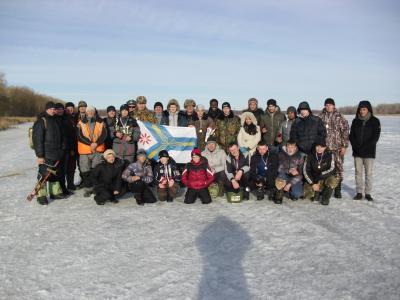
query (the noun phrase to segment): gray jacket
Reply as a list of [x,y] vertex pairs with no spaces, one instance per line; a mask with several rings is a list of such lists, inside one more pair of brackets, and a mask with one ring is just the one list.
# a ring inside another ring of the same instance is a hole
[[225,165],[226,155],[225,151],[220,148],[218,144],[217,143],[216,148],[213,152],[210,152],[207,148],[203,151],[202,152],[202,156],[206,158],[207,158],[210,167],[215,170],[215,174],[219,172],[224,171]]

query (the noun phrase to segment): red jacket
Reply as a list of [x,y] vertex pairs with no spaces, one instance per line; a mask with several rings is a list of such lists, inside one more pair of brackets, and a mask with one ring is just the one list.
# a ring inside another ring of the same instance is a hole
[[192,161],[187,164],[182,174],[182,181],[184,185],[191,189],[199,190],[207,187],[213,182],[214,178],[213,172],[211,170],[206,159],[202,157],[198,164]]

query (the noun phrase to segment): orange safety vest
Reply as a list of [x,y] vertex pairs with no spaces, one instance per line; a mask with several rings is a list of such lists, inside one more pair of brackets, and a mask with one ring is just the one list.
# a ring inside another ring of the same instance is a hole
[[[84,137],[88,138],[92,143],[96,143],[96,142],[101,135],[103,128],[103,124],[95,121],[95,125],[92,138],[90,135],[90,127],[88,123],[86,123],[86,124],[81,121],[79,121],[78,125]],[[80,155],[91,154],[93,153],[91,148],[90,145],[85,144],[81,142],[78,139],[78,152]],[[98,145],[95,152],[102,153],[105,151],[105,143]]]

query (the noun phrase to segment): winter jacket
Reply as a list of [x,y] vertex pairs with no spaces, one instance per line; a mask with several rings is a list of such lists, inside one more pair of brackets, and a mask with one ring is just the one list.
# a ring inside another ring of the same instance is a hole
[[208,116],[215,122],[220,115],[223,114],[222,110],[218,108],[215,110],[214,110],[210,108],[209,109],[207,113]]
[[139,176],[141,180],[147,184],[149,184],[153,182],[153,173],[151,164],[149,160],[147,160],[142,164],[141,162],[137,161],[135,163],[129,164],[127,168],[123,171],[122,175],[122,179],[127,182],[129,183],[133,183],[132,178],[132,176]]
[[90,146],[93,143],[97,143],[96,152],[101,153],[105,152],[105,141],[107,137],[107,132],[102,119],[98,118],[93,118],[91,123],[87,118],[82,119],[84,120],[79,121],[77,127],[78,147],[78,151],[80,155],[92,154],[93,152]]
[[207,149],[207,148],[202,152],[202,156],[206,158],[208,160],[209,166],[213,169],[215,173],[220,173],[218,172],[224,171],[225,167],[226,154],[225,151],[220,148],[218,144],[217,143],[215,150],[212,152]]
[[187,164],[182,174],[182,183],[190,189],[198,190],[206,188],[213,182],[214,178],[213,173],[210,168],[208,164],[207,159],[201,158],[199,162],[195,163],[193,160]]
[[168,180],[173,179],[175,181],[179,181],[181,180],[181,176],[179,170],[175,161],[171,158],[170,157],[168,163],[164,166],[159,160],[156,165],[154,169],[154,179],[159,183],[165,180],[170,181]]
[[319,140],[326,140],[326,130],[324,125],[322,119],[317,116],[315,116],[311,113],[310,109],[310,115],[305,118],[299,116],[292,125],[290,135],[291,139],[295,141],[300,151],[301,151],[307,154],[311,153],[315,142]]
[[125,165],[125,161],[124,161],[116,157],[113,164],[107,163],[109,162],[104,161],[98,165],[92,170],[91,175],[95,190],[100,190],[100,188],[104,188],[108,190],[117,191],[121,191],[122,178],[121,175],[124,169]]
[[291,128],[297,117],[296,118],[292,120],[288,119],[285,120],[281,125],[280,133],[282,134],[282,145],[285,145],[288,140],[290,139],[290,136]]
[[248,112],[252,113],[254,115],[256,119],[258,124],[260,124],[263,116],[264,116],[264,112],[261,108],[257,108],[257,109],[253,111],[252,109],[251,111],[249,107],[248,109],[244,110],[243,113]]
[[[177,126],[180,127],[186,127],[189,125],[187,120],[183,112],[178,111],[176,112],[177,118]],[[169,119],[170,114],[166,109],[163,113],[163,114],[160,125],[173,126],[175,125],[171,124],[170,123],[170,117]]]
[[[278,177],[283,178],[289,177],[290,179],[288,183],[290,183],[293,185],[302,181],[303,175],[302,175],[304,159],[305,155],[301,152],[298,149],[294,154],[290,155],[287,152],[286,146],[283,146],[281,152],[279,152],[279,160]],[[297,176],[293,176],[289,174],[289,170],[295,168],[299,174]]]
[[230,115],[226,116],[222,114],[217,118],[216,123],[216,127],[215,134],[217,141],[221,148],[228,152],[228,147],[231,142],[235,142],[237,140],[237,136],[239,132],[241,127],[240,122],[240,118],[234,115],[232,111],[230,111]]
[[133,118],[139,121],[145,122],[149,122],[155,124],[157,124],[158,123],[154,113],[146,108],[142,111],[136,110],[133,112]]
[[325,126],[327,133],[326,143],[329,150],[338,150],[342,148],[347,148],[349,144],[349,125],[347,120],[335,109],[332,113],[328,113],[325,108],[324,108],[319,116],[322,120]]
[[371,104],[367,101],[365,101],[369,106],[369,114],[367,118],[363,121],[358,113],[360,108],[358,108],[357,113],[355,119],[353,119],[350,132],[350,141],[352,146],[353,152],[353,157],[370,158],[376,158],[376,145],[378,141],[380,136],[381,128],[379,119],[374,116],[373,113]]
[[[256,151],[257,145],[258,143],[261,139],[261,134],[260,127],[256,125],[258,125],[256,118],[253,113],[249,112],[244,112],[240,117],[241,119],[242,127],[241,127],[237,137],[237,140],[239,147],[243,147],[252,154]],[[246,117],[250,117],[252,121],[252,123],[257,126],[256,127],[257,129],[256,134],[253,135],[246,132],[245,127],[245,121]]]
[[107,137],[105,142],[106,146],[107,150],[108,149],[112,148],[114,136],[116,119],[115,117],[113,118],[105,117],[104,119],[103,117],[103,122],[106,128],[107,132]]
[[[33,126],[33,130],[32,135],[33,145],[35,153],[38,158],[44,158],[48,160],[58,161],[63,157],[66,146],[66,141],[62,130],[58,120],[56,116],[50,116],[46,112],[39,114]],[[46,120],[46,125],[43,119],[44,117]]]
[[244,174],[249,172],[250,170],[250,163],[249,156],[240,152],[238,161],[230,154],[227,155],[225,162],[225,173],[229,181],[233,178],[237,172],[237,171],[242,170]]
[[[267,181],[270,182],[276,178],[278,174],[279,161],[278,154],[274,152],[268,152],[262,157],[258,151],[251,157],[250,166],[250,182],[254,182],[261,176],[267,178]],[[262,175],[262,172],[266,174]],[[265,167],[267,168],[265,171]]]
[[279,133],[280,133],[281,125],[286,119],[286,117],[283,113],[278,110],[277,109],[274,113],[270,113],[267,109],[265,113],[262,117],[260,124],[261,129],[266,127],[267,131],[268,132],[263,133],[262,136],[263,141],[264,141],[269,145],[274,145]]
[[202,151],[205,149],[206,143],[205,138],[206,140],[207,129],[210,128],[211,130],[215,129],[215,125],[214,121],[205,114],[204,114],[202,118],[200,119],[198,118],[194,123],[194,125],[196,129],[197,140],[198,144],[198,148]]
[[306,180],[310,184],[317,184],[321,180],[325,179],[332,175],[335,175],[336,171],[334,158],[333,153],[326,149],[320,158],[318,158],[315,149],[312,154],[308,155],[305,160],[303,167],[303,174]]
[[182,111],[183,116],[186,120],[188,126],[191,125],[195,126],[195,121],[199,120],[198,119],[197,113],[194,110],[193,113],[191,115],[187,114],[187,113],[185,110],[183,113]]
[[66,142],[66,151],[67,151],[75,153],[77,152],[77,144],[76,127],[74,117],[74,115],[69,115],[67,113],[63,119],[63,123],[62,125],[64,129],[65,138]]

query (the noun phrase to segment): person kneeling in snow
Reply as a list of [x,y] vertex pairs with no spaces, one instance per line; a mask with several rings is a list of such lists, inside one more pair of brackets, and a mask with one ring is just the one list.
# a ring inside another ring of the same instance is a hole
[[108,201],[114,203],[118,203],[116,196],[121,194],[122,179],[121,176],[123,170],[125,166],[125,162],[120,159],[115,157],[115,153],[112,149],[107,149],[103,154],[104,161],[98,165],[94,168],[91,175],[94,186],[94,199],[98,205],[104,205]]
[[336,173],[335,160],[332,152],[327,150],[327,148],[325,140],[320,140],[315,143],[315,151],[306,158],[303,169],[303,173],[306,180],[304,187],[304,194],[305,198],[318,200],[318,194],[321,194],[321,205],[328,205],[334,189],[335,189],[338,183],[338,179],[336,177]]
[[214,180],[213,173],[209,167],[207,159],[201,156],[201,152],[198,148],[194,148],[191,153],[192,159],[186,166],[182,174],[182,183],[188,187],[185,197],[184,204],[193,204],[198,196],[203,204],[208,204],[212,202],[208,187]]
[[158,185],[157,189],[158,199],[162,201],[172,202],[175,197],[177,196],[179,189],[180,172],[179,171],[177,165],[173,159],[169,156],[168,151],[162,149],[159,153],[159,161],[155,167],[154,172],[154,177]]
[[128,183],[129,190],[133,193],[138,205],[143,205],[146,203],[153,203],[157,201],[151,190],[149,186],[153,180],[153,174],[151,165],[150,161],[146,158],[146,150],[140,149],[137,153],[137,161],[131,164],[126,168],[122,174],[122,179]]

